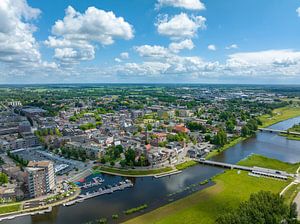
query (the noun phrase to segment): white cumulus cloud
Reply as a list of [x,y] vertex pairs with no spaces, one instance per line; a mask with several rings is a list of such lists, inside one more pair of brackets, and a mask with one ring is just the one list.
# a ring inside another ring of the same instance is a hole
[[236,44],[232,44],[230,45],[225,47],[226,50],[234,49],[238,49],[238,45]]
[[169,54],[169,50],[166,48],[162,46],[156,45],[141,45],[143,46],[138,46],[134,48],[138,54],[142,57],[146,57],[159,58],[167,57]]
[[156,7],[159,8],[164,6],[168,6],[182,8],[190,10],[203,10],[205,9],[205,5],[199,0],[158,0]]
[[217,50],[216,46],[212,44],[208,45],[207,49],[208,47],[208,50],[215,51]]
[[122,52],[120,55],[121,58],[124,59],[128,59],[129,57],[129,53],[127,52]]
[[194,44],[192,40],[191,39],[188,39],[184,40],[180,42],[171,42],[173,43],[169,44],[169,48],[172,52],[177,53],[182,50],[185,49],[192,50],[194,48]]
[[159,19],[155,25],[156,25],[158,33],[162,35],[171,37],[173,39],[177,39],[190,38],[195,37],[199,29],[205,29],[206,27],[205,23],[206,19],[204,17],[200,16],[193,16],[189,17],[186,13],[180,13],[180,14],[173,16],[175,17],[168,18],[168,16],[164,16],[164,18]]
[[0,61],[6,63],[10,63],[14,66],[25,66],[26,64],[37,63],[41,63],[41,56],[39,51],[39,47],[37,42],[33,35],[36,29],[36,27],[31,22],[31,20],[35,19],[40,15],[40,10],[30,7],[25,0],[1,0],[0,3]]
[[55,48],[55,58],[66,62],[68,61],[74,63],[83,60],[90,60],[95,58],[95,44],[108,45],[113,44],[116,39],[123,39],[128,40],[134,37],[133,27],[121,17],[117,17],[114,13],[110,11],[108,12],[94,7],[90,7],[83,13],[77,12],[73,7],[69,6],[65,11],[65,17],[61,20],[56,21],[55,24],[52,28],[52,34],[54,35],[49,37],[45,44],[50,47]]
[[296,10],[297,13],[300,18],[300,8],[299,6]]

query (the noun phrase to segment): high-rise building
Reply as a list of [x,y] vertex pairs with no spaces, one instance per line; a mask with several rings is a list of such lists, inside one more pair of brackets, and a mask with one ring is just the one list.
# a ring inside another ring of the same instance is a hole
[[53,162],[49,161],[30,161],[27,167],[26,167],[28,186],[30,197],[39,197],[46,194],[53,192],[55,189],[55,178]]

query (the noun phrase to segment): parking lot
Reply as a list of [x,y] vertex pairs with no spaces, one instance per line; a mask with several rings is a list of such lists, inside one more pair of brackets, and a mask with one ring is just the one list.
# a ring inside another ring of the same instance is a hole
[[46,151],[40,150],[40,148],[32,148],[28,149],[25,149],[12,151],[12,153],[16,154],[25,160],[30,161],[36,161],[49,160],[53,162],[54,164],[54,168],[55,170],[57,175],[63,175],[68,173],[73,170],[78,169],[80,170],[84,168],[85,164],[79,161],[77,161],[60,157],[59,156]]

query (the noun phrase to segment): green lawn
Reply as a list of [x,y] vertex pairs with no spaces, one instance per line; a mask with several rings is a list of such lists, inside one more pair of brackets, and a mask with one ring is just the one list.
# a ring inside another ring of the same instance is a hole
[[158,174],[166,172],[169,172],[173,170],[171,167],[167,167],[159,169],[148,170],[144,170],[126,169],[121,169],[106,167],[101,166],[96,169],[95,168],[95,172],[102,172],[100,171],[109,172],[114,174],[129,175],[127,176],[136,175],[145,175]]
[[256,166],[279,170],[288,172],[289,173],[296,173],[296,171],[300,165],[300,163],[296,163],[294,164],[283,162],[278,160],[265,157],[261,155],[254,154],[241,161],[237,164],[251,167]]
[[189,161],[187,161],[183,163],[179,164],[175,166],[177,170],[183,170],[189,167],[199,164],[198,162],[191,160]]
[[263,124],[261,127],[266,127],[279,122],[295,117],[300,116],[300,108],[298,107],[282,107],[284,108],[280,108],[273,110],[274,117],[273,115],[272,117],[269,115],[263,115],[259,117]]
[[19,203],[12,203],[14,204],[2,205],[0,207],[0,214],[8,213],[18,211],[21,209],[21,204]]
[[226,212],[238,206],[240,202],[247,200],[251,194],[262,190],[269,191],[276,193],[278,193],[290,182],[265,178],[260,178],[249,176],[247,172],[242,171],[239,175],[236,170],[230,170],[213,178],[213,181],[217,184],[179,200],[164,206],[141,216],[135,218],[126,222],[128,224],[140,224],[144,223],[169,224],[212,224],[218,215]]

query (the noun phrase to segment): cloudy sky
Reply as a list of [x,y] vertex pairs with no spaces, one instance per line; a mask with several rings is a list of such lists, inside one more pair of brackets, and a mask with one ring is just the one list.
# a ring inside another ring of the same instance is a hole
[[300,0],[233,0],[219,1],[197,0],[44,0],[0,0],[0,83],[124,83],[221,83],[300,84]]

